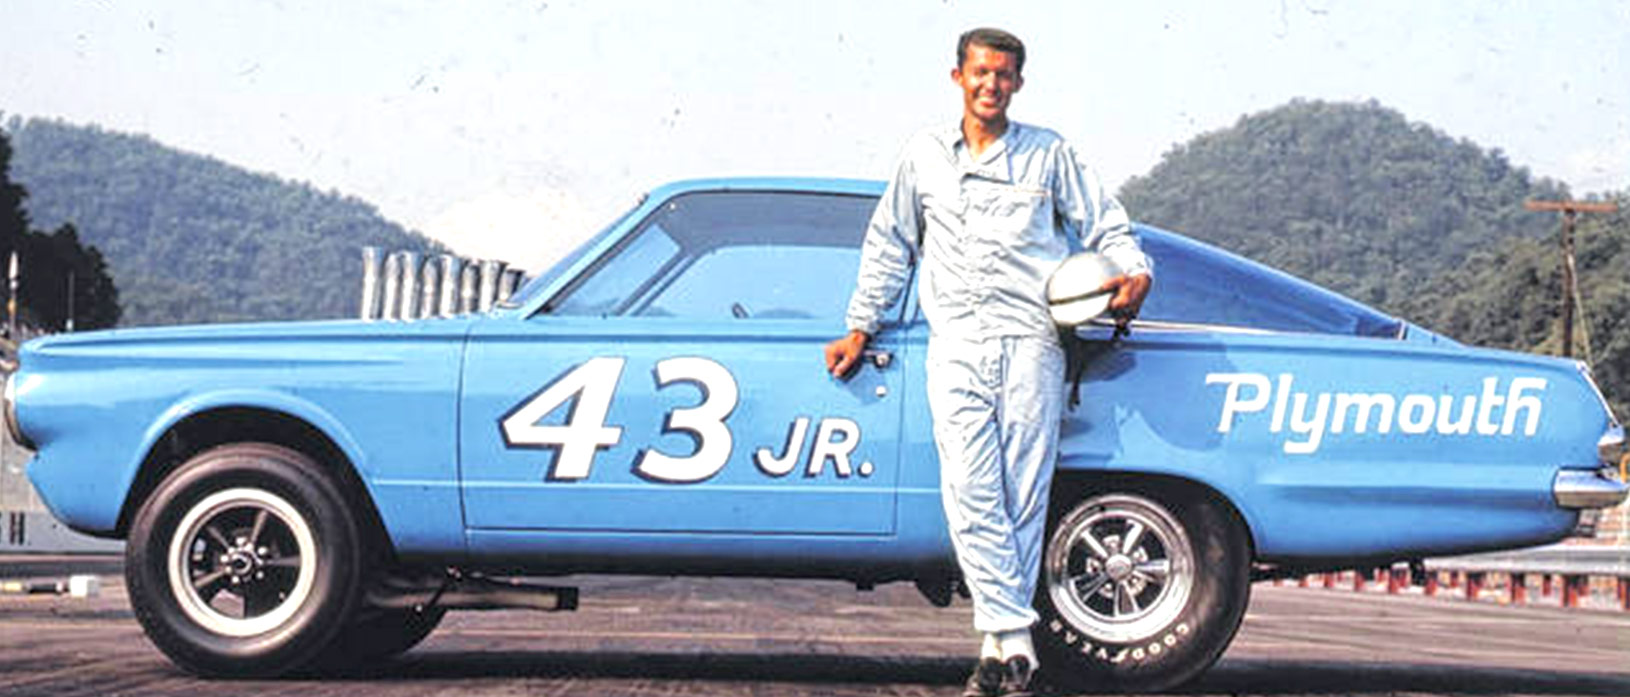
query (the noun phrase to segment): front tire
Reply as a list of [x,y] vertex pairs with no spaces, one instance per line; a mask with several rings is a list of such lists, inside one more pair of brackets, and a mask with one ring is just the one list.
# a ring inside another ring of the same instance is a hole
[[132,523],[126,551],[126,581],[135,615],[152,641],[174,662],[190,672],[205,676],[260,677],[290,673],[308,664],[328,645],[359,604],[360,528],[336,483],[318,464],[299,452],[270,444],[246,443],[218,447],[195,456],[166,477],[139,509]]
[[1194,679],[1218,659],[1237,630],[1249,598],[1250,550],[1246,532],[1230,510],[1217,500],[1181,487],[1092,494],[1061,515],[1050,530],[1044,556],[1036,606],[1042,618],[1035,631],[1047,674],[1065,687],[1144,691],[1162,691]]
[[380,609],[368,614],[361,613],[341,631],[325,653],[324,668],[339,670],[367,666],[392,658],[408,651],[428,637],[444,618],[446,610],[442,608]]

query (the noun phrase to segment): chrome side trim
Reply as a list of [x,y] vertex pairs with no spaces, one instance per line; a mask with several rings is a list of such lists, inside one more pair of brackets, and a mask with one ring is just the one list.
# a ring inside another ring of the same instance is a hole
[[1581,509],[1612,507],[1624,501],[1630,490],[1630,485],[1609,477],[1606,470],[1593,471],[1583,470],[1561,470],[1556,476],[1553,483],[1553,494],[1557,505],[1562,508]]
[[[1129,324],[1133,330],[1154,331],[1199,332],[1257,335],[1282,335],[1291,333],[1287,332],[1237,326],[1136,319]],[[1112,318],[1100,316],[1091,320],[1086,324],[1113,329],[1117,322]]]

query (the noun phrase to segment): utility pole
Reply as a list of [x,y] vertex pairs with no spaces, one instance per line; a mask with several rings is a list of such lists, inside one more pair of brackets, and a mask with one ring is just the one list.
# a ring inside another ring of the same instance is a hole
[[69,333],[73,332],[75,328],[74,324],[75,308],[75,274],[74,270],[69,268],[67,277],[67,297],[66,301],[67,309],[67,315],[65,325],[65,331]]
[[1562,216],[1561,250],[1563,255],[1562,270],[1563,274],[1562,285],[1562,356],[1571,357],[1573,353],[1573,331],[1575,308],[1575,299],[1578,295],[1573,239],[1577,213],[1617,213],[1618,204],[1611,202],[1547,201],[1531,200],[1524,203],[1525,210],[1536,211],[1560,211]]
[[8,332],[7,337],[13,341],[18,341],[17,330],[17,297],[19,274],[18,254],[14,249],[10,254],[8,274]]

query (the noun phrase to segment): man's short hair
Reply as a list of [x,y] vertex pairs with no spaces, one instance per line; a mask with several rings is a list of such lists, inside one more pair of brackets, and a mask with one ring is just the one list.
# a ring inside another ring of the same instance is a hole
[[1004,30],[986,27],[981,27],[964,32],[959,38],[957,49],[957,67],[959,68],[966,62],[968,45],[979,45],[1014,56],[1018,72],[1022,73],[1025,60],[1025,48],[1023,43],[1018,37]]

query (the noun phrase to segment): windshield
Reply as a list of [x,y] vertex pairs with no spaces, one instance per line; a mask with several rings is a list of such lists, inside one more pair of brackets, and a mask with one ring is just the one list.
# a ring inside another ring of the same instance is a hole
[[579,261],[589,250],[593,249],[631,216],[643,204],[645,197],[641,196],[639,201],[616,218],[587,241],[581,244],[551,265],[548,269],[527,281],[524,285],[503,302],[499,306],[510,308],[522,306]]

